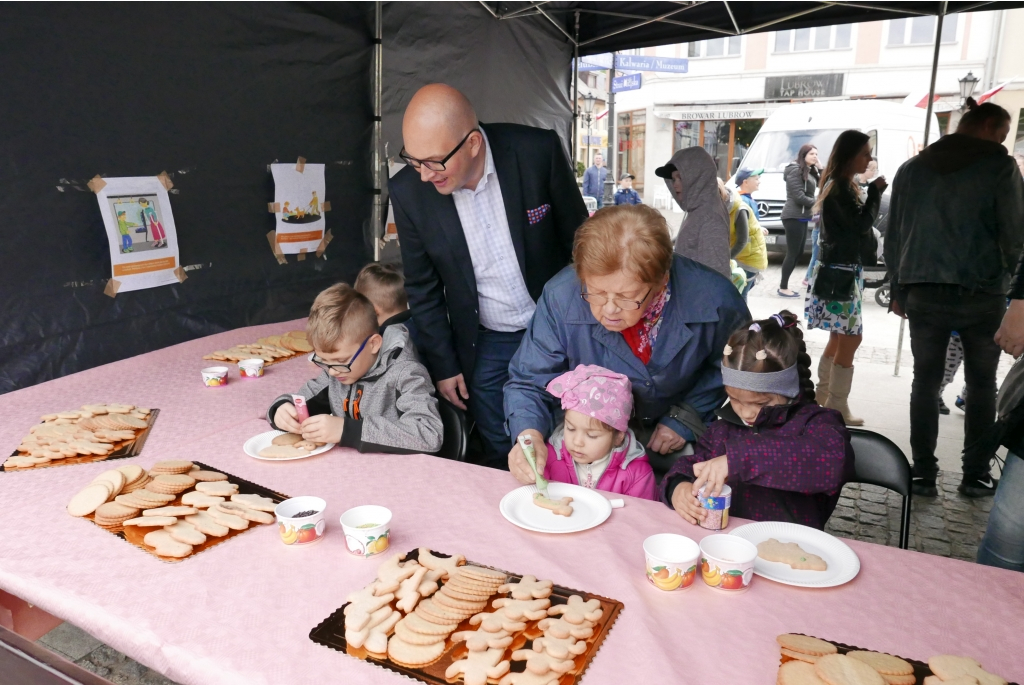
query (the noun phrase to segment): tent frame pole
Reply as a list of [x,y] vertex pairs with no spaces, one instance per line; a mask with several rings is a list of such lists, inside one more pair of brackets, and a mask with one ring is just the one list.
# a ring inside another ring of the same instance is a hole
[[382,137],[382,6],[381,0],[376,0],[375,5],[374,29],[373,100],[374,122],[372,137],[372,171],[374,195],[371,217],[371,230],[375,263],[380,261],[383,240],[381,233],[384,215],[383,200],[383,183],[385,176],[383,172],[384,159],[381,153]]
[[580,11],[575,11],[575,38],[573,42],[574,53],[572,75],[572,100],[571,104],[572,112],[572,130],[571,134],[572,148],[572,162],[573,172],[575,176],[578,162],[578,131],[579,103],[578,92],[579,70],[579,45],[578,41],[579,31],[579,23]]
[[[937,19],[933,57],[924,131],[921,148],[924,149],[928,144],[933,113],[933,103],[936,89],[937,71],[940,53],[942,29],[948,3],[943,0]],[[907,318],[901,317],[894,372],[893,376],[899,376],[902,352],[902,348]],[[892,292],[891,297],[896,296]]]

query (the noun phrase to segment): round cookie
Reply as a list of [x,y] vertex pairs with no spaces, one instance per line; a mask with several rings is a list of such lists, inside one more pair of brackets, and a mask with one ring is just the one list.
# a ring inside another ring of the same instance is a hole
[[822,656],[837,653],[837,648],[833,644],[817,638],[802,635],[792,634],[784,634],[777,636],[776,640],[781,647],[797,652],[818,656]]
[[413,613],[406,616],[402,622],[406,629],[410,631],[425,635],[437,635],[446,636],[455,630],[458,626],[458,622],[453,622],[446,624],[439,624],[427,620],[420,614]]
[[154,527],[163,527],[173,525],[178,519],[174,517],[149,517],[143,516],[124,521],[123,526]]
[[781,648],[781,654],[792,659],[803,661],[812,664],[816,663],[820,657],[790,650],[785,648]]
[[777,678],[778,685],[826,685],[824,681],[817,676],[814,666],[808,663],[801,661],[790,661],[780,667]]
[[196,485],[196,481],[187,475],[175,474],[160,474],[153,477],[152,481],[144,487],[148,490],[159,493],[176,495]]
[[388,657],[394,662],[408,666],[422,666],[431,663],[439,658],[445,652],[445,642],[440,642],[427,645],[411,645],[395,635],[388,642]]
[[815,672],[819,678],[829,685],[886,685],[885,681],[879,673],[863,662],[838,654],[829,654],[821,657],[814,666]]
[[906,675],[892,675],[882,674],[882,676],[888,685],[916,685],[917,681],[916,676],[912,674]]
[[83,517],[93,513],[110,499],[111,492],[106,484],[92,484],[83,489],[73,497],[67,506],[67,510],[70,515],[77,517]]
[[197,481],[204,482],[210,482],[225,481],[228,477],[224,474],[216,471],[200,470],[192,470],[185,474]]
[[432,644],[445,641],[447,637],[446,633],[430,634],[426,634],[417,632],[408,627],[406,621],[408,617],[401,619],[395,627],[395,635],[411,645],[421,645]]
[[898,657],[882,653],[870,651],[858,651],[847,652],[846,656],[856,659],[865,663],[883,675],[909,675],[913,674],[913,666],[908,662]]
[[169,460],[157,462],[150,468],[150,472],[154,474],[187,474],[193,467],[193,462],[184,460]]

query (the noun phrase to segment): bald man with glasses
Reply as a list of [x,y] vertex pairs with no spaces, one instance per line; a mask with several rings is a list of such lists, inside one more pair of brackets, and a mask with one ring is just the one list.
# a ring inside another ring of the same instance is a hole
[[508,378],[508,366],[532,317],[545,283],[572,260],[573,237],[588,213],[560,139],[554,131],[512,124],[480,124],[470,102],[458,90],[442,84],[431,84],[417,91],[404,113],[402,159],[408,166],[389,180],[389,192],[397,226],[410,307],[420,336],[420,352],[435,381],[440,395],[471,414],[484,445],[483,465],[506,469],[511,440],[504,427],[503,387]]

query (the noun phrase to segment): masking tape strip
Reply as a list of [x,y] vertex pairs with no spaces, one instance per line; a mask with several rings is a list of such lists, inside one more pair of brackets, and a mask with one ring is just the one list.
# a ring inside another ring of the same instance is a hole
[[95,193],[99,193],[107,184],[98,174],[94,178],[87,183],[87,187]]
[[276,202],[272,203],[268,203],[268,212],[273,213],[278,213],[281,211],[280,204],[281,203]]
[[157,178],[164,187],[168,192],[174,185],[166,171],[162,171],[157,177]]
[[306,258],[307,249],[305,248],[301,248],[299,252],[297,257],[298,261],[304,261]]
[[325,201],[322,205],[322,211],[327,212],[327,211],[331,211],[331,204],[329,201]]
[[268,232],[267,237],[273,252],[279,264],[284,264],[288,262],[281,251],[276,239],[276,230],[272,230]]
[[183,283],[188,277],[183,267],[178,266],[173,272],[176,277],[180,283]]
[[115,279],[111,278],[104,289],[103,293],[109,297],[114,298],[120,287],[121,283]]
[[327,229],[315,252],[316,257],[319,258],[323,255],[327,247],[333,238],[333,236],[330,229]]
[[300,156],[297,160],[296,167],[295,165],[295,170],[300,173],[303,173],[306,160],[305,158]]

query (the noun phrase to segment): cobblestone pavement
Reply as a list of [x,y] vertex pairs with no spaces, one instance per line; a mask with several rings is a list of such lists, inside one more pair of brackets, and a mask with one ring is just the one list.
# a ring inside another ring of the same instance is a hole
[[[974,562],[993,501],[991,497],[974,499],[964,497],[955,491],[961,480],[961,474],[944,471],[936,478],[940,496],[932,498],[914,496],[912,500],[909,548],[920,552]],[[897,494],[877,486],[856,484],[848,484],[843,491],[836,509],[826,527],[826,531],[837,536],[898,547],[902,498]]]

